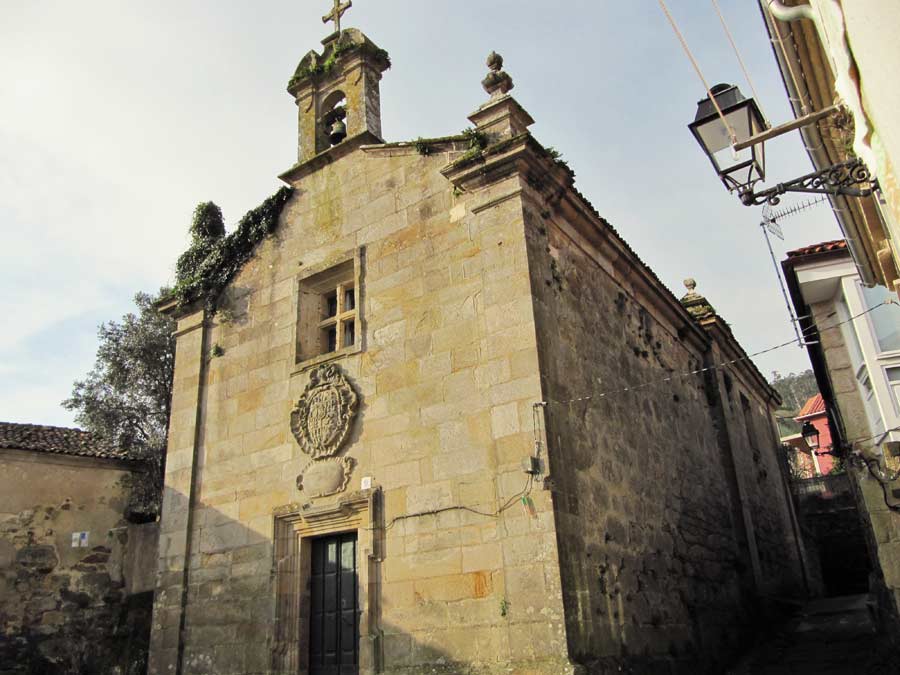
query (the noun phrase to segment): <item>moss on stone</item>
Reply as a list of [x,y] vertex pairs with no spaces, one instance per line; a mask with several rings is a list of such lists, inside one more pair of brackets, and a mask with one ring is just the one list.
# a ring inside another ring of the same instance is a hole
[[320,61],[315,52],[311,53],[312,58],[307,57],[302,60],[288,84],[288,91],[292,92],[303,80],[320,78],[329,74],[339,62],[344,55],[352,53],[360,53],[384,64],[384,70],[391,67],[390,57],[387,51],[376,46],[365,38],[362,42],[355,41],[352,34],[347,32],[325,50],[324,59]]

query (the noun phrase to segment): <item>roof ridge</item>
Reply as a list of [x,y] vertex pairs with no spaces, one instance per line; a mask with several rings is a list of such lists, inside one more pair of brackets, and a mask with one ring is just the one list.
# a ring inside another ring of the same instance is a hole
[[28,423],[6,422],[0,421],[0,448],[24,450],[66,455],[104,458],[137,461],[125,451],[106,445],[90,432],[79,428],[66,427]]
[[825,412],[825,404],[821,393],[817,393],[808,399],[794,418],[795,420],[819,414]]
[[848,247],[846,239],[836,239],[813,244],[788,251],[786,254],[788,258],[810,255],[829,252],[837,250],[844,250]]

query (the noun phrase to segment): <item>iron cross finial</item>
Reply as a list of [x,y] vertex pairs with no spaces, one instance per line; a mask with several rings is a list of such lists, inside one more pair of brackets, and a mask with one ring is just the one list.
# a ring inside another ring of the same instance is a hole
[[332,11],[322,17],[323,23],[327,23],[331,21],[335,22],[335,32],[340,34],[341,30],[340,20],[343,14],[352,7],[352,0],[348,0],[345,2],[341,2],[341,0],[334,0],[334,6]]

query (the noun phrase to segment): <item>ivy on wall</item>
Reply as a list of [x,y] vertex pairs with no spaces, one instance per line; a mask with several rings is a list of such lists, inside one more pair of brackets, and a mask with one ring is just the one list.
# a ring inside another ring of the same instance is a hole
[[294,191],[286,185],[258,206],[245,214],[234,231],[226,236],[221,210],[212,202],[201,203],[195,209],[190,230],[192,239],[190,247],[179,258],[176,264],[177,281],[171,295],[181,306],[203,298],[209,311],[215,310],[218,297],[225,287],[251,256],[257,244],[275,231],[282,209]]

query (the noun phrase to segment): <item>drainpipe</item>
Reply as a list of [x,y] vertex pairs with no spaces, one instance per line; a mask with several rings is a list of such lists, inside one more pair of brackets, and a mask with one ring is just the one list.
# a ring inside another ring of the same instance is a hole
[[[844,196],[833,196],[830,202],[839,226],[847,241],[850,252],[863,283],[868,286],[874,285],[876,281],[872,270],[877,269],[878,262],[870,257],[861,243],[864,239],[865,224],[860,222]],[[760,11],[770,36],[781,39],[776,21],[790,21],[802,18],[807,18],[813,21],[818,32],[819,27],[812,7],[808,4],[795,7],[787,7],[778,0],[759,0]],[[800,133],[809,157],[816,169],[835,164],[835,160],[824,145],[817,125],[800,128]],[[800,117],[811,112],[807,107],[806,97],[792,77],[782,76],[789,101],[796,117]],[[772,42],[772,47],[775,58],[782,73],[801,70],[799,59],[792,49],[783,55]]]
[[815,16],[812,7],[807,4],[789,7],[784,5],[780,0],[768,0],[768,9],[772,16],[780,21],[789,22],[803,18],[815,21]]

